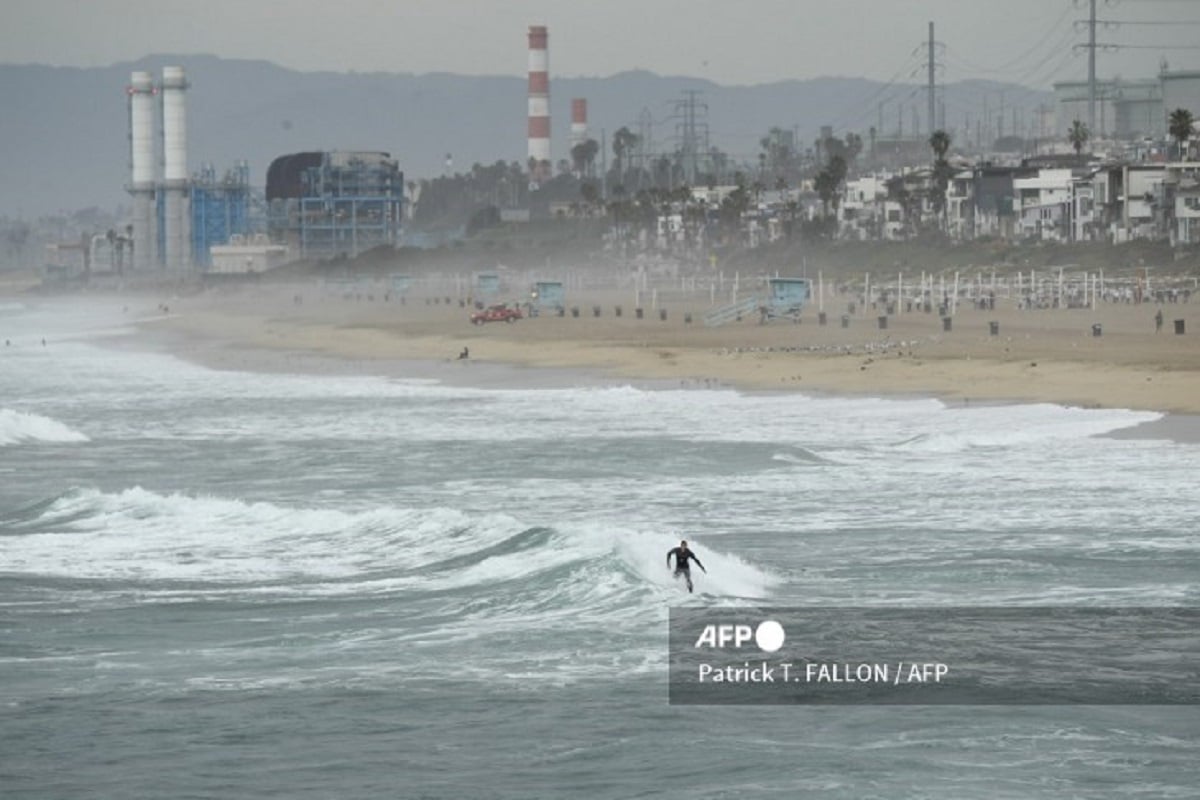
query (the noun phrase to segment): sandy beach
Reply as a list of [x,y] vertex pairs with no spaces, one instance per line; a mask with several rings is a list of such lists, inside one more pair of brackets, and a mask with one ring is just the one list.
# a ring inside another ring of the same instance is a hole
[[[1034,402],[1200,414],[1200,317],[1194,304],[1098,304],[1095,309],[1018,310],[1012,301],[998,299],[995,310],[981,310],[960,302],[948,332],[937,314],[900,310],[880,329],[879,308],[847,310],[849,298],[825,301],[828,325],[819,325],[816,309],[806,309],[799,323],[778,319],[761,325],[757,315],[714,328],[703,325],[710,298],[662,295],[657,309],[646,308],[638,320],[624,291],[574,291],[567,303],[580,313],[546,314],[512,323],[470,324],[466,298],[411,291],[402,302],[383,293],[338,294],[313,282],[216,289],[164,300],[169,311],[141,324],[145,336],[186,357],[221,368],[294,369],[316,357],[358,371],[395,373],[397,361],[408,365],[400,371],[447,381],[486,374],[481,364],[568,368],[611,378],[657,381],[674,386],[725,385],[747,390],[929,395],[960,402],[995,401]],[[1166,323],[1155,331],[1154,314],[1161,307]],[[1174,320],[1184,319],[1185,335],[1174,334]],[[467,363],[457,357],[467,347]]]

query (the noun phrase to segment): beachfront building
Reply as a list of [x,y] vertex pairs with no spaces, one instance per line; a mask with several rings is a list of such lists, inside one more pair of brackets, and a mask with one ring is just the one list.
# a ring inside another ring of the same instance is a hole
[[1195,244],[1200,243],[1200,182],[1193,179],[1180,185],[1175,195],[1175,205],[1174,214],[1176,223],[1172,231],[1172,239],[1174,245]]
[[1104,220],[1108,240],[1113,243],[1121,243],[1135,239],[1156,239],[1164,226],[1158,225],[1163,195],[1162,189],[1166,171],[1162,165],[1140,164],[1122,164],[1106,167],[1096,177],[1103,184]]
[[959,241],[972,238],[974,223],[974,193],[973,170],[966,169],[957,171],[948,183],[946,202],[946,233],[953,239]]
[[1070,182],[1070,196],[1067,207],[1068,218],[1066,223],[1070,241],[1077,242],[1095,241],[1098,237],[1098,222],[1095,171],[1084,176],[1075,178]]
[[867,175],[847,180],[843,186],[842,197],[838,210],[838,238],[842,239],[863,241],[889,237],[885,227],[885,208],[887,201],[887,173]]
[[1017,218],[1018,237],[1046,241],[1065,241],[1069,238],[1068,219],[1068,209],[1071,191],[1072,171],[1068,169],[1041,169],[1035,175],[1013,179],[1014,212]]

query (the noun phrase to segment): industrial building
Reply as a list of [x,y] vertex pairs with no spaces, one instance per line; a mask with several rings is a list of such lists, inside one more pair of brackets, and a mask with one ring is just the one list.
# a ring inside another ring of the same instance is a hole
[[301,258],[325,259],[339,257],[353,257],[379,246],[397,246],[401,232],[404,179],[396,161],[386,152],[335,151],[297,153],[276,158],[267,170],[268,231],[272,242],[286,245]]
[[[255,214],[254,194],[249,185],[249,165],[242,161],[218,180],[213,165],[205,165],[195,176],[188,173],[187,158],[186,91],[190,87],[182,67],[165,66],[157,86],[150,72],[134,71],[127,89],[130,139],[130,181],[127,188],[132,197],[132,265],[135,273],[146,274],[163,271],[175,275],[185,275],[211,266],[210,247],[231,242],[235,236],[246,237],[262,230],[264,213]],[[162,164],[162,174],[156,174],[156,166]]]
[[193,177],[190,187],[191,235],[191,257],[193,265],[206,269],[212,266],[211,248],[228,244],[246,237],[253,231],[263,231],[265,226],[265,216],[250,187],[248,163],[242,160],[218,179],[213,164],[204,165]]
[[[1145,137],[1160,138],[1166,136],[1169,116],[1177,108],[1187,109],[1200,117],[1200,72],[1162,69],[1157,78],[1142,80],[1098,80],[1095,85],[1096,109],[1096,130],[1091,132],[1093,137],[1127,139]],[[1064,81],[1053,84],[1057,109],[1057,135],[1066,137],[1075,120],[1088,121],[1089,87],[1087,81]]]

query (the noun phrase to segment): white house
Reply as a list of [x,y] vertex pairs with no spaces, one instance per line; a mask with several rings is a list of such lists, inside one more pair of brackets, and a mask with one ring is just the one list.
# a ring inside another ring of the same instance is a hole
[[1036,238],[1046,241],[1066,241],[1070,235],[1067,224],[1071,193],[1072,173],[1071,169],[1042,169],[1033,177],[1013,178],[1014,213],[1018,216],[1019,235],[1028,238]]

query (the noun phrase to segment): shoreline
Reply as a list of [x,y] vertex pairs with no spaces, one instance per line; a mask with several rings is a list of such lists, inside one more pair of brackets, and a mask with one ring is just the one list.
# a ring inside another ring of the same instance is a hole
[[[142,326],[151,336],[160,331],[209,342],[208,350],[232,346],[371,363],[382,361],[450,362],[467,346],[473,363],[582,370],[612,379],[652,382],[663,386],[724,385],[744,391],[794,390],[838,394],[936,397],[946,402],[1044,402],[1089,408],[1102,407],[1200,415],[1200,350],[1192,337],[1153,333],[1153,306],[1115,306],[1096,310],[992,311],[960,310],[951,332],[943,332],[937,316],[917,313],[891,317],[888,330],[875,329],[873,311],[858,314],[845,328],[804,323],[748,321],[706,329],[693,311],[694,324],[683,323],[677,311],[667,321],[613,317],[611,296],[595,293],[578,304],[605,308],[605,317],[544,316],[508,324],[469,325],[465,308],[413,298],[406,306],[312,295],[312,286],[290,295],[291,289],[259,290],[236,295],[213,293],[173,301],[171,318]],[[1093,318],[1103,323],[1103,337],[1089,335]],[[994,321],[1004,335],[988,335],[988,324]],[[209,355],[218,365],[228,359]],[[1177,314],[1196,307],[1180,305]]]
[[[747,321],[706,329],[693,310],[696,324],[685,324],[677,311],[668,320],[617,318],[608,304],[602,317],[544,316],[508,324],[469,325],[468,310],[446,298],[409,297],[407,304],[334,297],[309,284],[266,286],[170,297],[170,313],[148,317],[153,298],[117,296],[106,299],[136,304],[148,313],[128,320],[140,332],[119,345],[158,349],[211,368],[268,372],[379,375],[485,388],[553,388],[624,385],[661,389],[724,388],[748,393],[791,392],[819,396],[934,398],[950,406],[1006,403],[1050,403],[1071,407],[1143,410],[1168,415],[1174,423],[1141,425],[1136,438],[1200,439],[1200,387],[1200,349],[1192,336],[1155,335],[1151,321],[1157,307],[1123,305],[1085,310],[960,309],[952,332],[943,332],[938,317],[917,312],[889,318],[889,330],[874,329],[874,310],[862,310],[847,326],[817,326],[812,313],[800,323]],[[612,293],[584,293],[576,302],[585,309],[615,302]],[[1088,336],[1092,319],[1103,322],[1104,337]],[[1198,306],[1181,304],[1168,310],[1182,316]],[[988,335],[988,323],[996,319],[1004,336]],[[456,358],[465,346],[471,358]],[[68,297],[42,300],[72,303]]]
[[[497,361],[459,360],[452,358],[352,358],[280,344],[275,346],[248,345],[223,337],[199,337],[179,330],[165,318],[148,322],[166,336],[155,344],[158,350],[211,369],[280,374],[379,376],[393,379],[429,381],[449,386],[501,390],[591,388],[629,386],[644,390],[723,389],[748,394],[794,394],[828,398],[847,397],[879,397],[891,399],[934,399],[949,407],[976,407],[1046,403],[1085,408],[1103,408],[1107,406],[1058,403],[1041,398],[940,397],[927,392],[870,390],[858,391],[790,386],[741,386],[715,378],[671,380],[666,378],[632,377],[594,366]],[[1131,409],[1153,411],[1162,417],[1106,433],[1100,437],[1124,440],[1160,440],[1180,444],[1200,444],[1200,414],[1158,409]],[[142,349],[154,345],[134,336],[124,336],[120,346]]]

